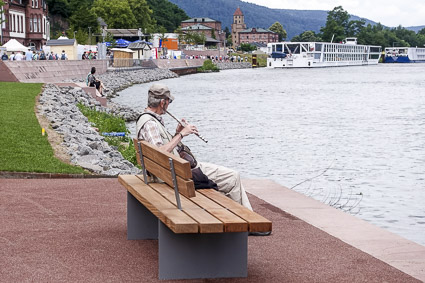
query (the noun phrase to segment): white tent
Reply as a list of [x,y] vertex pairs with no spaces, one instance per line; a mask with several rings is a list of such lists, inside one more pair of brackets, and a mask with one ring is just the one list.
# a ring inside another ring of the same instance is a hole
[[8,52],[15,52],[19,51],[23,52],[27,52],[29,49],[30,48],[26,47],[20,43],[15,39],[10,39],[10,40],[2,46],[6,47]]

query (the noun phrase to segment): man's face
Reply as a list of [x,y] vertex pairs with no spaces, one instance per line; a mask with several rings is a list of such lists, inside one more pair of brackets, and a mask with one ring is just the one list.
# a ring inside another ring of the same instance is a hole
[[165,115],[165,112],[168,108],[169,104],[173,101],[169,99],[164,99],[163,105],[162,109],[163,109]]

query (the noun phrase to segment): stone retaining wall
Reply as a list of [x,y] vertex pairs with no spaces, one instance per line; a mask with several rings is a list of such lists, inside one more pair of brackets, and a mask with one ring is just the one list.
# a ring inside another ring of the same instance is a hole
[[181,68],[188,67],[200,67],[203,65],[204,59],[155,59],[157,60],[153,60],[153,61],[158,68],[167,69]]
[[252,68],[252,67],[251,63],[247,62],[219,62],[221,63],[216,63],[217,67],[221,70],[234,69],[239,69]]
[[77,78],[85,78],[93,66],[97,69],[97,74],[104,74],[107,70],[107,60],[59,60],[55,61],[43,60],[39,60],[35,61],[0,61],[0,81],[35,83],[52,83]]

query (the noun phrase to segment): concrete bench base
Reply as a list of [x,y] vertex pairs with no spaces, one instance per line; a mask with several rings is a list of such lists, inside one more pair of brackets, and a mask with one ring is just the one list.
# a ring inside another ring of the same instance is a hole
[[248,232],[230,233],[215,233],[177,234],[173,232],[159,220],[132,195],[127,191],[127,237],[132,240],[143,239],[159,239],[159,279],[182,279],[215,278],[247,277],[247,260]]

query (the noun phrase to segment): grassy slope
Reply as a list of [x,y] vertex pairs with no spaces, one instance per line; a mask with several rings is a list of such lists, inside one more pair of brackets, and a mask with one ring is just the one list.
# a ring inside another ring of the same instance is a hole
[[46,136],[41,136],[41,128],[36,117],[34,112],[35,98],[41,91],[42,84],[35,84],[13,83],[0,82],[0,171],[33,172],[64,173],[84,173],[82,168],[69,165],[62,162],[55,158],[51,147]]

